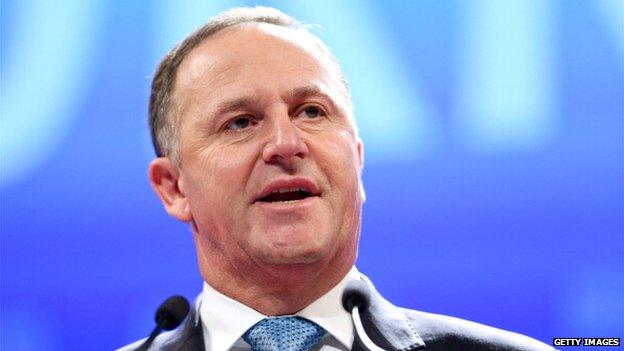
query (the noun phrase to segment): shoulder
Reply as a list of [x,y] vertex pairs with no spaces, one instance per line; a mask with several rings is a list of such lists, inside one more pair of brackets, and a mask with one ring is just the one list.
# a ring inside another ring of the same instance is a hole
[[[197,334],[182,327],[182,328],[177,329],[160,334],[151,345],[148,350],[160,351],[179,350],[197,351],[204,350],[204,345],[202,336]],[[117,351],[135,351],[141,346],[146,339],[144,338],[116,350]]]
[[381,296],[367,278],[362,276],[363,281],[368,284],[370,295],[370,304],[364,316],[368,323],[372,338],[384,345],[388,345],[395,350],[452,351],[555,351],[552,347],[529,337],[519,334],[448,316],[418,311],[397,307]]
[[[200,295],[196,299],[187,316],[177,328],[173,330],[165,332],[156,337],[154,341],[149,348],[149,350],[167,351],[171,350],[184,351],[196,351],[205,350],[204,345],[203,332],[199,315]],[[135,351],[146,339],[142,339],[131,344],[125,346],[115,351]]]
[[532,338],[526,336],[453,317],[400,308],[406,315],[409,321],[423,340],[426,346],[426,350],[453,350],[472,351],[482,350],[535,351],[554,351],[554,348]]

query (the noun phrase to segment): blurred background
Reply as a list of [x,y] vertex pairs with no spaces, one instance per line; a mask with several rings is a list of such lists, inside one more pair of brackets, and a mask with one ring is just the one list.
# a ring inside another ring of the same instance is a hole
[[382,293],[396,304],[426,311],[447,314],[530,335],[550,344],[553,337],[623,337],[623,20],[624,4],[618,0],[566,1],[451,0],[447,1],[325,1],[305,2],[267,1],[200,1],[2,0],[1,19],[2,165],[1,220],[1,348],[7,350],[110,350],[147,335],[153,327],[153,313],[162,300],[173,293],[192,298],[202,289],[191,234],[186,226],[168,217],[148,185],[145,167],[153,157],[146,120],[151,75],[163,54],[194,28],[224,9],[244,5],[272,5],[302,20],[321,26],[314,31],[332,47],[352,85],[353,98],[366,150],[364,178],[367,193],[358,268],[370,277]]

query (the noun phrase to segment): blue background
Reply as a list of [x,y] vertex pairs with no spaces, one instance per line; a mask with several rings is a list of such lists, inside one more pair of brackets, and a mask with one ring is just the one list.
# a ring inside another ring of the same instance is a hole
[[149,334],[155,307],[167,296],[178,292],[192,299],[201,289],[191,234],[186,226],[167,217],[147,182],[146,165],[153,156],[145,120],[150,78],[161,56],[187,33],[221,10],[240,5],[264,4],[277,7],[306,22],[322,25],[316,32],[333,48],[352,84],[354,102],[367,152],[364,179],[367,193],[358,266],[392,302],[407,307],[448,314],[523,333],[550,343],[553,337],[623,337],[623,3],[618,0],[570,1],[458,1],[382,2],[362,1],[268,2],[68,0],[60,3],[42,0],[3,0],[1,15],[2,51],[1,349],[12,350],[110,350]]

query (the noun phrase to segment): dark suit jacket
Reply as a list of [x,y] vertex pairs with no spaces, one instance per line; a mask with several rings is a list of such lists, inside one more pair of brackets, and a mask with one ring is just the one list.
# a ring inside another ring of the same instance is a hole
[[[363,325],[369,337],[379,346],[386,350],[401,351],[456,351],[553,351],[553,348],[534,339],[518,334],[451,317],[400,308],[393,305],[382,297],[374,288],[368,279],[363,278],[370,288],[371,294],[370,308],[362,314]],[[202,327],[198,309],[198,297],[189,315],[177,329],[163,334],[156,338],[150,350],[171,351],[175,350],[192,351],[205,351]],[[366,351],[357,337],[351,350],[358,351]],[[140,345],[140,341],[122,348],[117,351],[129,351],[134,350]]]

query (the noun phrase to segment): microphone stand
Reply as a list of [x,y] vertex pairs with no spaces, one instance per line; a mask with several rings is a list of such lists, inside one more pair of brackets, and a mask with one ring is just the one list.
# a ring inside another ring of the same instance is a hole
[[161,333],[162,329],[162,325],[164,324],[164,321],[160,321],[154,329],[149,336],[136,351],[147,351],[149,347],[157,336]]
[[362,343],[364,347],[370,351],[386,351],[375,344],[368,336],[364,329],[362,324],[359,310],[359,306],[354,306],[351,311],[351,315],[356,332],[356,334]]
[[136,351],[147,351],[157,336],[164,330],[171,330],[179,326],[188,313],[190,307],[188,301],[182,296],[172,296],[162,303],[158,309],[155,316],[156,326],[149,336],[140,346]]
[[370,351],[386,351],[383,349],[376,345],[368,336],[363,326],[361,317],[360,310],[365,311],[368,307],[370,303],[370,293],[366,285],[361,281],[355,281],[348,284],[343,293],[342,300],[343,308],[350,313],[355,329],[356,335],[364,348]]

